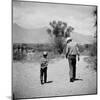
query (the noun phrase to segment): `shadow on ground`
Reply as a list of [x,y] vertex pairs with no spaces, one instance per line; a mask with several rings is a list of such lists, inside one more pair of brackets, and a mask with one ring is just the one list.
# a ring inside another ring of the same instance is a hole
[[79,79],[78,78],[74,79],[74,81],[83,81],[83,79]]
[[52,83],[54,81],[48,81],[45,83]]

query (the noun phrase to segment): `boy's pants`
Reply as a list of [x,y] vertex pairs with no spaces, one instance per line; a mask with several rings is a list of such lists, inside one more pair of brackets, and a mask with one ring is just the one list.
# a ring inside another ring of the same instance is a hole
[[47,81],[47,67],[44,68],[41,68],[40,71],[40,78],[42,84],[44,79],[44,83],[48,82]]

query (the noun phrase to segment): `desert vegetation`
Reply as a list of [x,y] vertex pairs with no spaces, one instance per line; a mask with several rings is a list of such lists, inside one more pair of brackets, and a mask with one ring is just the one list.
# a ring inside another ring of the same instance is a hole
[[60,54],[62,54],[65,46],[64,47],[64,42],[65,38],[70,37],[71,34],[74,29],[72,26],[67,26],[69,25],[65,22],[59,21],[55,21],[55,20],[51,22],[48,24],[52,27],[50,28],[48,28],[47,31],[51,38],[52,38],[52,42],[51,42],[57,53],[58,52]]
[[[58,58],[58,55],[60,58],[62,54],[64,57],[65,51],[65,42],[64,42],[66,38],[72,36],[70,35],[75,33],[73,33],[74,29],[72,26],[68,26],[68,23],[60,21],[53,21],[49,23],[50,27],[51,28],[46,28],[48,29],[44,31],[47,31],[47,35],[48,33],[50,37],[51,38],[50,43],[41,44],[41,43],[34,44],[30,43],[32,44],[26,43],[27,44],[23,43],[14,43],[13,46],[13,60],[19,61],[23,60],[27,60],[27,55],[30,53],[34,53],[34,55],[33,59],[38,59],[35,61],[39,60],[43,51],[48,51],[49,53],[49,59]],[[89,62],[87,63],[94,62],[95,69],[96,69],[97,61],[97,48],[96,33],[95,34],[93,43],[89,44],[82,44],[78,43],[77,45],[78,49],[79,47],[80,55],[88,56],[87,60],[85,61]],[[93,15],[95,17],[96,17],[96,13],[94,10]],[[96,23],[98,22],[95,22],[95,25],[93,27],[97,28],[96,27]]]
[[90,53],[89,51],[90,57],[88,58],[89,60],[88,59],[89,63],[93,63],[92,64],[93,69],[97,70],[97,7],[96,7],[93,12],[92,14],[94,18],[94,23],[93,28],[95,28],[94,39],[94,40],[90,48]]

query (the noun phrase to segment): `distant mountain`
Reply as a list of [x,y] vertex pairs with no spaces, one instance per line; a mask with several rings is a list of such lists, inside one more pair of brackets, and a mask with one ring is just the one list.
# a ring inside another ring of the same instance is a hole
[[48,43],[49,41],[50,36],[47,34],[45,26],[44,28],[36,29],[25,29],[16,24],[13,24],[13,43]]
[[92,43],[94,39],[93,36],[80,34],[75,32],[74,31],[71,35],[72,39],[77,42],[79,43],[86,44],[91,44]]
[[[47,27],[36,29],[25,29],[16,24],[13,24],[13,43],[50,43],[50,37],[47,33],[46,31]],[[74,41],[84,44],[89,43],[89,44],[92,43],[93,39],[93,37],[91,36],[89,36],[81,34],[74,32],[71,34],[71,38],[72,37]]]

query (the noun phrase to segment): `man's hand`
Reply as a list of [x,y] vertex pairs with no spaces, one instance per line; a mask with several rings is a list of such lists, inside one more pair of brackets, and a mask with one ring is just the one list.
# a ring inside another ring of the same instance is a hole
[[68,58],[68,54],[66,54],[66,60]]
[[78,61],[80,61],[80,57],[78,55]]

